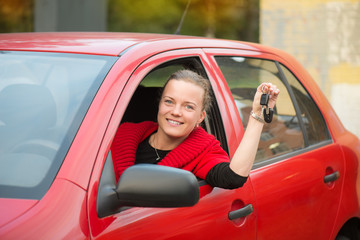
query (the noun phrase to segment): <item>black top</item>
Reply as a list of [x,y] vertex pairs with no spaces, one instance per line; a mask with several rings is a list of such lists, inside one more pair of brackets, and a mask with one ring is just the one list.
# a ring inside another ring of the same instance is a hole
[[[228,162],[224,162],[216,165],[209,171],[206,177],[205,181],[213,187],[218,187],[228,189],[233,189],[241,187],[246,182],[247,178],[242,176],[238,175],[230,169]],[[171,150],[167,151],[159,150],[154,148],[149,144],[149,140],[150,136],[138,145],[136,155],[135,164],[145,163],[152,164],[156,164],[167,155]]]

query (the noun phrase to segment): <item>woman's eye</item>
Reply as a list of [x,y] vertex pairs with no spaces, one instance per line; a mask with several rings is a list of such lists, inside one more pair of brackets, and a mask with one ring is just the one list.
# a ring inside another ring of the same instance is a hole
[[190,105],[186,105],[186,109],[190,110],[194,110],[194,107]]
[[163,101],[166,103],[167,104],[172,104],[172,100],[167,99]]

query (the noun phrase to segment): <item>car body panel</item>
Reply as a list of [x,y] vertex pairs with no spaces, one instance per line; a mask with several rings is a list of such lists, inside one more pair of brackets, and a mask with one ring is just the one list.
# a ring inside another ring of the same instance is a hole
[[39,200],[19,199],[15,199],[9,198],[11,199],[4,198],[0,198],[0,210],[2,217],[1,215],[0,222],[0,227],[1,227],[12,221],[14,219],[23,214],[34,206],[38,201]]
[[[339,231],[342,225],[346,223],[350,219],[354,218],[358,218],[360,211],[354,211],[351,209],[356,209],[360,202],[360,182],[358,173],[360,172],[360,167],[359,160],[360,156],[359,139],[351,133],[347,132],[338,138],[338,142],[341,146],[344,158],[344,179],[342,188],[342,192],[338,215],[337,222],[333,231],[332,235],[334,238]],[[355,152],[354,149],[358,149]],[[348,184],[353,183],[355,184]]]
[[88,238],[89,232],[87,221],[86,207],[86,192],[82,189],[66,180],[56,179],[46,195],[35,205],[21,216],[1,228],[0,233],[1,239],[31,239],[35,238],[42,239],[64,239],[68,238],[75,239],[84,239]]
[[[120,33],[92,33],[80,32],[76,33],[56,32],[51,32],[47,33],[20,33],[2,34],[0,42],[0,49],[10,51],[29,51],[52,52],[57,52],[76,53],[102,55],[119,56],[125,51],[131,50],[131,46],[137,46],[133,48],[140,49],[144,54],[144,51],[158,52],[158,49],[168,49],[211,47],[215,44],[220,46],[229,48],[234,47],[239,47],[239,44],[234,41],[227,41],[186,36],[177,35],[155,34]],[[241,47],[248,49],[256,49],[250,44],[242,44]]]
[[[228,220],[228,213],[231,211],[233,203],[239,202],[239,208],[248,200],[245,198],[253,198],[246,193],[249,187],[248,184],[243,189],[239,189],[235,191],[229,191],[222,189],[215,189],[207,195],[201,198],[198,204],[189,208],[154,209],[148,208],[132,208],[115,215],[101,219],[95,219],[98,217],[90,215],[91,226],[96,225],[92,230],[92,237],[95,239],[111,239],[115,238],[134,239],[154,238],[159,239],[236,239],[239,235],[248,239],[255,239],[256,235],[256,222],[253,220],[257,217],[254,213],[243,219],[237,222]],[[167,231],[163,231],[165,218],[167,220],[166,227]],[[239,195],[245,197],[239,200]]]
[[[289,161],[281,161],[263,168],[254,170],[251,174],[251,177],[257,201],[258,212],[258,239],[302,239],[305,237],[319,239],[329,239],[331,232],[316,232],[312,229],[314,222],[319,228],[332,230],[337,215],[344,178],[343,158],[339,145],[329,145],[291,158]],[[329,183],[324,183],[324,177],[337,170],[341,175],[336,181]],[[299,238],[291,233],[297,231],[301,232]],[[268,182],[263,181],[268,178]],[[277,196],[274,198],[270,196]]]
[[[309,238],[314,236],[311,231],[317,227],[328,230],[317,234],[316,239],[333,239],[345,222],[352,218],[360,218],[360,180],[359,173],[360,145],[359,140],[345,129],[321,90],[306,71],[293,57],[279,50],[257,44],[205,38],[169,35],[123,33],[30,33],[26,34],[3,34],[0,38],[0,51],[52,52],[103,55],[118,57],[116,62],[108,73],[91,104],[61,167],[52,185],[41,200],[13,199],[0,199],[1,218],[0,223],[0,239],[31,239],[35,237],[46,239],[106,239],[110,238],[137,239],[151,238],[164,239],[235,239],[240,236],[245,239],[296,239],[295,233],[301,231],[301,236]],[[233,155],[244,134],[244,130],[241,119],[225,79],[214,58],[218,55],[232,55],[274,60],[284,65],[300,80],[319,108],[325,120],[332,138],[328,142],[270,160],[267,164],[255,165],[246,184],[241,188],[235,190],[213,189],[207,185],[200,187],[201,197],[196,206],[181,208],[145,208],[133,207],[103,218],[98,217],[96,208],[99,184],[104,164],[109,152],[113,137],[133,94],[141,80],[155,67],[165,62],[191,56],[199,58],[208,76],[214,91],[228,145],[229,155]],[[242,208],[250,204],[254,210],[247,216],[240,219],[231,221],[228,217],[229,212]],[[339,179],[329,184],[324,183],[324,176],[339,171]]]

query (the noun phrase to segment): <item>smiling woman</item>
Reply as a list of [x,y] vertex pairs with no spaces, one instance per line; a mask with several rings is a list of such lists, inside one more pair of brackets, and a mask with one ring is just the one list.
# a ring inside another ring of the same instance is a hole
[[[127,167],[140,163],[149,163],[186,169],[194,173],[198,178],[206,180],[211,186],[231,189],[241,187],[245,182],[254,161],[264,121],[258,121],[259,117],[249,119],[249,126],[245,134],[244,143],[240,144],[231,164],[228,156],[213,135],[207,133],[200,125],[205,118],[211,102],[209,81],[191,70],[179,70],[170,76],[164,86],[160,100],[157,118],[157,122],[144,122],[136,124],[125,123],[120,126],[117,132],[111,149],[117,178],[118,180]],[[264,83],[259,86],[255,99],[253,110],[257,113],[261,112],[260,95],[265,92],[271,95],[270,107],[274,107],[279,91],[274,85]]]

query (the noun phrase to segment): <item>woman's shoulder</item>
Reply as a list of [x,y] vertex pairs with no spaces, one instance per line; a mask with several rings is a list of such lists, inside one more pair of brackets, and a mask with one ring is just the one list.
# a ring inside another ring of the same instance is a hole
[[149,121],[145,121],[139,123],[125,122],[120,125],[117,131],[116,136],[127,136],[140,137],[147,136],[158,129],[158,124],[155,122]]

